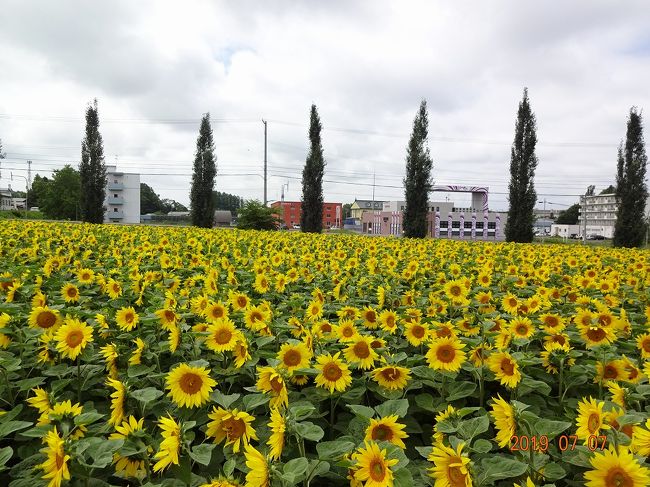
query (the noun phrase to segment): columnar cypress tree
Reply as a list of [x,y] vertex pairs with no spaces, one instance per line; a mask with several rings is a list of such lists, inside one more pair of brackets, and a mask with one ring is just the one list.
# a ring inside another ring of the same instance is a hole
[[507,241],[518,242],[533,242],[533,210],[537,199],[537,195],[534,186],[534,176],[538,161],[535,152],[535,148],[537,140],[536,133],[536,120],[529,103],[527,88],[524,88],[523,98],[519,105],[515,131],[515,136],[511,151],[509,194],[509,205],[508,218],[505,231]]
[[423,238],[427,235],[428,194],[432,187],[431,174],[433,165],[427,142],[428,132],[428,119],[426,102],[424,99],[414,120],[412,134],[407,148],[406,165],[406,175],[404,181],[406,203],[403,218],[404,237]]
[[325,163],[321,141],[321,134],[322,126],[318,115],[316,106],[312,104],[310,115],[310,125],[309,132],[310,148],[302,174],[302,197],[301,232],[320,233],[322,230],[322,218],[323,196],[322,180],[324,175]]
[[619,204],[613,242],[613,246],[628,247],[642,246],[646,230],[645,217],[645,209],[648,193],[645,181],[647,160],[643,136],[642,118],[636,107],[632,107],[627,122],[627,131],[625,145],[619,145],[617,169],[617,197]]
[[214,214],[214,203],[212,195],[214,188],[216,173],[216,157],[214,153],[213,135],[210,123],[209,112],[202,119],[199,134],[197,141],[190,198],[192,225],[209,229],[213,226]]
[[102,137],[99,130],[98,105],[96,98],[93,104],[86,108],[86,123],[85,136],[82,142],[82,155],[79,169],[81,188],[80,197],[81,217],[83,221],[93,223],[102,223],[104,219],[105,206],[104,208],[106,181],[106,168],[104,160]]

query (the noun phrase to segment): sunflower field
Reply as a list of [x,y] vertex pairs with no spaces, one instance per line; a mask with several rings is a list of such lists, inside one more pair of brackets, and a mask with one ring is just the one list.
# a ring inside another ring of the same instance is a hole
[[12,487],[105,486],[225,487],[240,486],[522,486],[642,487],[650,485],[650,293],[650,260],[647,251],[552,245],[534,245],[183,228],[65,224],[5,220],[0,223],[0,485]]

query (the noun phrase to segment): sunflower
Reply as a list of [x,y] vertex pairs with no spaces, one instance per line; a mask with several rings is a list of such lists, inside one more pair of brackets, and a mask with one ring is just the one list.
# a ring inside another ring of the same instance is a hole
[[154,472],[162,471],[172,464],[179,465],[179,455],[181,444],[181,426],[170,416],[166,417],[161,417],[158,423],[159,427],[162,431],[163,440],[160,444],[159,451],[154,455],[154,459],[158,459],[157,463],[152,467]]
[[246,487],[270,487],[270,473],[267,458],[263,455],[251,445],[246,445],[245,452],[246,465],[249,469],[249,471],[246,475]]
[[95,275],[93,270],[87,268],[83,268],[79,270],[77,274],[77,278],[81,284],[88,285],[93,283],[94,281]]
[[498,352],[493,354],[489,357],[487,362],[490,369],[496,376],[502,385],[512,388],[516,387],[521,380],[521,374],[519,370],[519,366],[515,359],[507,352]]
[[497,432],[496,439],[500,448],[502,448],[508,445],[516,430],[516,424],[514,414],[514,408],[499,395],[494,401],[490,413],[494,421]]
[[352,381],[352,377],[347,365],[339,359],[340,351],[333,356],[328,353],[317,356],[317,364],[315,367],[319,372],[315,379],[316,385],[327,389],[333,394],[334,390],[341,392],[347,389]]
[[339,342],[344,343],[353,341],[358,334],[358,331],[355,326],[353,321],[345,319],[343,319],[336,328],[336,333],[338,337]]
[[608,385],[608,389],[612,397],[612,402],[620,406],[625,409],[626,407],[626,399],[629,393],[629,389],[621,387],[617,383],[612,381]]
[[64,299],[66,303],[74,303],[78,302],[79,298],[79,290],[74,284],[68,283],[61,288],[61,295]]
[[235,368],[241,368],[246,362],[252,358],[248,350],[248,345],[246,339],[242,333],[238,333],[236,340],[234,349],[232,351],[233,356],[235,363]]
[[416,347],[427,341],[430,333],[428,326],[424,323],[414,322],[410,322],[405,324],[405,328],[404,335],[405,337],[411,345]]
[[179,320],[179,316],[177,315],[173,309],[167,308],[162,309],[158,310],[154,313],[159,319],[161,323],[162,328],[169,331],[172,327],[176,325]]
[[45,307],[46,305],[46,297],[41,291],[37,291],[33,297],[31,301],[32,307]]
[[183,407],[199,407],[208,401],[209,396],[217,382],[209,376],[209,370],[203,367],[193,367],[182,362],[178,367],[175,368],[167,374],[166,383],[166,389],[170,390],[168,395],[176,405]]
[[397,315],[394,311],[390,310],[384,310],[379,316],[379,321],[381,325],[382,330],[394,334],[396,330],[397,326]]
[[586,346],[589,348],[602,345],[609,345],[617,339],[613,328],[609,327],[604,327],[597,325],[591,325],[587,326],[579,324],[577,327],[583,340],[586,342]]
[[169,328],[168,343],[168,348],[171,353],[175,353],[181,341],[181,330],[178,325],[174,325]]
[[387,441],[403,449],[407,448],[402,440],[404,438],[408,438],[408,435],[402,430],[407,426],[397,422],[399,416],[395,415],[391,415],[378,420],[371,418],[369,419],[370,423],[365,432],[365,440],[368,441],[377,441],[375,442]]
[[60,437],[56,427],[50,430],[42,440],[47,446],[40,451],[45,454],[47,459],[36,467],[46,472],[41,478],[47,480],[49,479],[48,487],[60,487],[63,480],[70,480],[70,474],[68,468],[68,462],[71,457],[65,453],[65,441]]
[[124,331],[130,331],[134,329],[137,325],[139,321],[139,317],[132,306],[127,308],[122,308],[116,313],[116,317],[117,325]]
[[105,291],[111,299],[116,299],[121,296],[122,292],[122,287],[120,283],[111,278],[105,285]]
[[471,350],[470,355],[470,359],[475,367],[479,367],[483,366],[487,359],[492,348],[491,344],[485,343],[478,345]]
[[433,449],[427,458],[434,465],[429,470],[429,475],[435,479],[435,486],[464,487],[473,487],[470,471],[469,473],[470,460],[463,452],[464,443],[460,442],[456,448],[448,447],[441,443],[434,445]]
[[585,473],[584,477],[586,481],[585,487],[616,487],[620,486],[629,487],[644,487],[650,485],[650,470],[639,464],[633,455],[626,448],[622,447],[616,451],[613,447],[601,453],[597,452],[589,459],[593,469]]
[[75,360],[85,347],[88,343],[93,341],[93,329],[87,324],[75,318],[66,318],[64,324],[56,331],[55,338],[58,342],[56,348],[63,356]]
[[357,335],[354,341],[348,345],[344,352],[345,359],[350,363],[356,364],[360,369],[367,370],[373,367],[374,363],[379,357],[379,356],[372,347],[372,337]]
[[366,305],[361,312],[361,316],[363,320],[363,326],[369,330],[373,330],[377,328],[379,324],[378,323],[378,316],[377,312],[372,308]]
[[39,413],[47,413],[51,408],[51,403],[48,392],[43,389],[39,387],[37,387],[31,391],[34,392],[34,396],[27,399],[28,404],[32,407],[37,409]]
[[640,335],[636,338],[637,348],[640,350],[642,359],[646,359],[650,358],[650,334],[646,333],[642,335]]
[[115,391],[109,396],[112,398],[110,407],[111,411],[111,415],[107,424],[114,425],[120,424],[124,417],[124,405],[126,397],[126,387],[123,383],[116,379],[108,378],[106,384],[107,386],[112,387]]
[[225,440],[225,446],[232,445],[234,453],[239,453],[241,445],[247,446],[252,438],[257,440],[256,432],[251,425],[255,418],[251,415],[237,409],[229,410],[213,407],[213,411],[207,415],[212,420],[207,425],[206,436],[214,438],[214,443],[220,443]]
[[435,421],[433,429],[433,438],[435,442],[441,442],[444,438],[444,434],[440,430],[439,424],[440,422],[453,417],[456,416],[457,410],[452,405],[448,405],[446,409],[438,413],[435,417]]
[[443,287],[445,294],[450,301],[455,304],[462,304],[467,301],[466,297],[468,293],[468,290],[463,280],[459,279],[451,280],[446,282]]
[[118,369],[117,365],[118,353],[116,345],[112,343],[110,343],[100,348],[100,354],[104,357],[106,364],[106,369],[108,372],[109,377],[114,378],[118,377]]
[[466,355],[462,350],[466,345],[455,338],[438,338],[431,342],[429,350],[426,355],[429,366],[435,370],[440,370],[454,372],[458,372],[466,359]]
[[383,308],[385,302],[386,294],[386,287],[385,289],[382,285],[378,286],[376,291],[377,297],[377,305],[379,309]]
[[398,459],[388,459],[387,449],[380,450],[377,443],[365,441],[365,448],[360,448],[351,456],[356,462],[355,480],[365,481],[364,487],[388,487],[393,485],[393,474],[391,467],[398,463]]
[[[116,452],[113,456],[113,464],[115,465],[116,475],[123,478],[134,478],[140,480],[144,479],[147,474],[147,469],[145,459],[141,457],[147,452],[135,455],[123,456]],[[123,420],[121,424],[115,426],[116,431],[109,436],[109,440],[126,440],[144,429],[144,419],[137,420],[134,416],[130,416]]]
[[605,382],[625,379],[628,375],[625,369],[625,362],[621,359],[610,361],[604,364],[601,362],[596,363],[596,375],[594,378],[594,383],[605,381]]
[[254,331],[259,331],[266,326],[266,322],[267,316],[264,310],[259,306],[252,306],[245,310],[244,314],[245,322],[246,326],[250,329]]
[[587,444],[589,436],[598,436],[602,430],[611,429],[608,425],[604,424],[604,420],[605,414],[603,410],[605,403],[604,401],[597,401],[591,397],[588,399],[584,398],[578,403],[576,423],[577,427],[576,435]]
[[145,342],[139,337],[132,341],[136,346],[136,350],[134,350],[129,359],[129,365],[137,365],[141,363],[141,356],[143,352],[145,347]]
[[45,330],[55,330],[62,324],[63,320],[58,311],[47,307],[48,306],[35,307],[30,313],[29,318],[29,325],[34,328]]
[[281,374],[275,369],[273,367],[265,366],[257,369],[258,377],[256,384],[257,389],[263,393],[267,393],[271,395],[270,405],[274,408],[281,407],[286,407],[288,404],[288,394],[286,384]]
[[296,344],[285,343],[281,346],[277,356],[277,358],[280,362],[279,367],[286,368],[289,373],[293,373],[295,370],[309,367],[311,356],[311,352],[304,343],[300,342]]
[[638,426],[634,426],[633,431],[632,439],[631,448],[636,454],[642,455],[646,457],[650,456],[650,418],[645,423],[645,428]]
[[[48,418],[41,417],[40,424],[48,424],[53,420],[61,423],[67,420],[71,420],[72,423],[76,417],[80,416],[83,412],[83,407],[78,403],[73,404],[70,400],[55,403],[51,409],[47,414]],[[69,437],[73,439],[77,439],[82,438],[87,430],[86,426],[82,424],[74,425]]]
[[205,309],[204,314],[207,320],[213,323],[215,323],[221,320],[228,318],[228,309],[226,305],[221,302],[214,303],[210,303]]
[[233,322],[227,318],[217,320],[217,321],[208,326],[206,331],[208,335],[205,342],[206,346],[211,350],[215,352],[220,352],[231,351],[235,348],[239,334]]
[[410,370],[403,367],[392,365],[390,365],[374,369],[371,373],[372,378],[382,387],[389,390],[401,390],[405,388],[410,378]]
[[281,456],[284,447],[286,426],[285,420],[278,408],[272,408],[268,425],[272,432],[266,444],[270,447],[269,458],[272,460],[279,460]]
[[321,318],[323,314],[323,302],[319,300],[312,300],[309,304],[305,313],[305,316],[307,320],[313,321],[317,320]]
[[516,315],[518,311],[520,303],[515,295],[508,293],[502,300],[501,304],[504,311],[511,315]]
[[534,334],[535,330],[531,320],[529,318],[521,317],[517,317],[512,320],[510,324],[510,328],[511,332],[516,339],[528,339]]

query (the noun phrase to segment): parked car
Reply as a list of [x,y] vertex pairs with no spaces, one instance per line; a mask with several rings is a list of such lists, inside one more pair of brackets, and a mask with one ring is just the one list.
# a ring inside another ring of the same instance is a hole
[[602,235],[595,234],[591,234],[586,237],[587,240],[605,240],[605,237]]
[[300,226],[301,225],[295,224],[291,227],[296,230],[300,230]]

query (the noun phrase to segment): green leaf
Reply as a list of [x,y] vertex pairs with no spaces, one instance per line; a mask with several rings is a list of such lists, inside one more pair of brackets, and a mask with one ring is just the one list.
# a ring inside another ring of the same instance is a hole
[[90,412],[82,413],[74,418],[74,425],[88,425],[93,423],[103,418],[105,415],[92,411]]
[[307,474],[309,480],[325,474],[330,471],[330,465],[328,462],[319,460],[309,460],[309,466]]
[[439,379],[441,377],[434,370],[427,366],[417,366],[413,368],[412,367],[411,371],[415,377],[428,380],[434,381]]
[[212,452],[217,445],[213,443],[204,443],[193,447],[189,454],[192,459],[198,463],[205,466],[209,465],[211,460]]
[[521,397],[533,392],[540,394],[543,396],[549,396],[551,392],[551,387],[545,382],[537,380],[532,379],[528,377],[524,377],[518,386],[517,389],[519,397]]
[[296,421],[300,421],[309,418],[316,410],[315,406],[311,403],[306,401],[301,401],[295,403],[290,406],[289,410],[291,414]]
[[429,446],[416,446],[415,448],[421,456],[425,458],[425,459],[429,459],[428,458],[433,449],[433,447]]
[[502,456],[491,456],[482,460],[480,466],[480,473],[478,479],[478,485],[493,484],[495,480],[510,479],[522,475],[528,468],[527,464]]
[[366,406],[360,405],[352,405],[348,404],[347,406],[356,416],[364,418],[369,419],[373,417],[375,413],[374,409]]
[[41,377],[34,377],[36,378],[31,378],[20,380],[15,383],[18,387],[20,391],[25,391],[33,388],[40,385],[44,382],[45,378]]
[[313,441],[319,441],[324,436],[324,432],[322,428],[310,422],[304,422],[300,423],[295,423],[295,432],[301,437],[308,440]]
[[543,467],[542,472],[546,480],[553,481],[566,477],[566,472],[564,468],[560,465],[556,463],[548,463]]
[[99,438],[100,442],[87,450],[94,462],[88,466],[94,468],[103,468],[109,465],[113,459],[113,453],[119,449],[123,444],[124,440],[106,440]]
[[13,455],[13,450],[11,447],[7,446],[8,447],[1,448],[0,451],[0,470],[3,470],[5,468],[4,466],[7,462]]
[[147,387],[147,388],[136,390],[128,394],[138,401],[146,404],[147,403],[154,401],[163,395],[163,392],[153,387]]
[[210,399],[212,400],[225,409],[228,409],[241,395],[237,393],[229,395],[224,394],[218,390],[214,390],[210,395]]
[[470,440],[476,436],[488,430],[489,426],[489,419],[487,415],[483,416],[461,421],[457,428],[457,431],[460,436],[465,439]]
[[630,412],[616,418],[616,421],[619,425],[621,427],[628,425],[641,424],[646,420],[646,416],[635,412]]
[[414,485],[414,480],[410,470],[406,468],[403,468],[395,472],[394,477],[394,484],[392,485],[399,486],[410,486]]
[[275,341],[275,337],[267,336],[256,338],[255,343],[259,349],[260,348],[261,348],[268,344],[269,344]]
[[225,476],[230,477],[231,477],[234,471],[236,464],[236,462],[234,458],[229,458],[223,465],[223,472]]
[[572,426],[572,423],[563,421],[557,421],[545,419],[537,419],[532,425],[532,427],[538,437],[545,435],[550,439],[554,438],[556,436],[560,433],[564,431],[568,428]]
[[303,457],[299,457],[291,460],[286,463],[283,468],[283,474],[291,474],[297,479],[301,477],[307,470],[309,463],[308,459]]
[[400,399],[396,400],[389,400],[374,408],[381,417],[385,417],[395,415],[402,417],[406,416],[409,407],[409,403],[407,399]]
[[269,402],[270,398],[268,395],[259,393],[260,394],[251,394],[244,396],[243,400],[244,409],[247,411],[251,411],[260,406],[265,404]]
[[147,366],[140,364],[128,367],[127,372],[128,378],[132,378],[151,373],[154,369],[154,367]]
[[477,453],[486,453],[492,450],[492,443],[488,440],[484,439],[477,439],[472,445],[471,449]]
[[322,460],[328,460],[337,461],[344,455],[354,450],[355,444],[350,441],[345,441],[338,440],[334,441],[317,442],[316,449],[318,454],[318,458]]
[[450,402],[456,400],[472,395],[476,389],[477,385],[473,382],[464,381],[460,382],[452,382],[449,387],[449,391],[447,396],[446,401]]
[[591,469],[593,468],[590,462],[593,453],[589,451],[586,447],[582,445],[578,445],[575,449],[570,448],[562,453],[562,461],[570,464],[585,468]]
[[454,433],[456,433],[457,429],[457,427],[448,419],[447,419],[437,422],[435,426],[438,432],[449,434]]
[[32,426],[32,422],[20,421],[10,421],[0,424],[0,439],[16,431],[24,429]]
[[417,406],[429,412],[436,412],[436,406],[434,402],[434,399],[432,395],[427,393],[422,393],[415,396],[415,402]]

